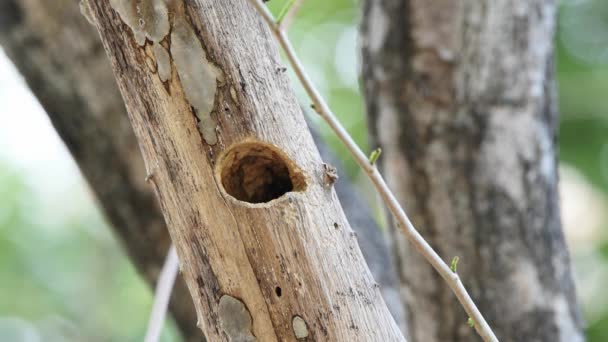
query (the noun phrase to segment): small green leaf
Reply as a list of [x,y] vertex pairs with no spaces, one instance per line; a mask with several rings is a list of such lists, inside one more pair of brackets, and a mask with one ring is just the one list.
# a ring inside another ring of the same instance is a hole
[[457,273],[457,267],[459,259],[458,255],[452,258],[451,265],[450,267],[453,273]]
[[277,23],[279,23],[280,24],[289,10],[295,2],[295,0],[288,0],[283,7],[280,12],[277,18]]
[[473,328],[475,325],[475,323],[473,319],[469,317],[467,321],[467,323],[469,326],[469,327]]
[[374,165],[381,154],[382,151],[381,148],[376,148],[370,155],[369,160],[370,164]]

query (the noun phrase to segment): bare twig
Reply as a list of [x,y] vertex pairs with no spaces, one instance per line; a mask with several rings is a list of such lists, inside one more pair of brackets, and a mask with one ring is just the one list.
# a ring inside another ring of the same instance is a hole
[[276,38],[283,49],[299,80],[310,97],[317,111],[347,148],[357,163],[366,173],[374,185],[386,205],[393,215],[400,229],[414,247],[435,269],[446,282],[454,293],[469,316],[471,321],[475,322],[474,327],[485,342],[498,342],[497,338],[468,293],[457,273],[453,272],[450,268],[423,238],[415,228],[381,175],[376,167],[370,163],[367,157],[361,150],[335,116],[306,73],[290,42],[284,29],[276,23],[272,15],[260,0],[248,0],[254,7],[267,23]]
[[166,314],[168,305],[178,271],[179,261],[174,246],[171,245],[166,258],[157,283],[154,301],[144,342],[156,342],[159,340]]

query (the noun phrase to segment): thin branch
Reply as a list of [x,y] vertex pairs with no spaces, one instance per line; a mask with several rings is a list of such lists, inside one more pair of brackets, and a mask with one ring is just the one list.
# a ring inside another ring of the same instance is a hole
[[423,238],[415,228],[381,175],[376,167],[370,163],[367,157],[361,150],[335,116],[306,73],[289,40],[285,31],[277,24],[272,15],[260,0],[248,0],[254,7],[267,23],[274,35],[285,52],[290,63],[299,80],[310,97],[317,111],[347,148],[357,163],[366,173],[372,182],[386,205],[393,215],[398,227],[414,247],[435,269],[446,282],[453,292],[471,319],[475,322],[474,327],[485,342],[499,342],[492,330],[466,290],[457,273],[452,272],[450,268]]
[[278,21],[278,25],[280,30],[287,31],[293,20],[304,2],[304,0],[289,0],[292,2],[289,6],[288,10],[284,16]]
[[172,291],[178,271],[179,261],[174,247],[172,244],[167,254],[167,255],[157,283],[154,301],[144,342],[157,342],[160,337]]

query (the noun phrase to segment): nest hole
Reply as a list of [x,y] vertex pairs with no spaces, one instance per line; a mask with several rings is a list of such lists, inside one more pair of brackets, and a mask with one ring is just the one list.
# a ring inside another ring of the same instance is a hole
[[306,186],[305,177],[301,171],[284,153],[274,146],[259,142],[247,142],[233,146],[226,152],[225,156],[219,164],[219,173],[223,187],[227,193],[238,200],[250,203],[265,203],[278,198],[289,192],[305,190]]

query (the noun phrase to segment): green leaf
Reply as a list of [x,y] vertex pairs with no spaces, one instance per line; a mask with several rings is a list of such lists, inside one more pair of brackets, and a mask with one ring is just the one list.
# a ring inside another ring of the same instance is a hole
[[288,12],[295,2],[295,0],[288,0],[283,7],[280,12],[277,18],[277,23],[281,23],[285,16]]
[[381,148],[376,148],[370,155],[369,160],[370,164],[374,165],[381,154],[382,151]]
[[459,259],[458,255],[452,258],[451,265],[450,267],[453,273],[457,273],[457,267]]

